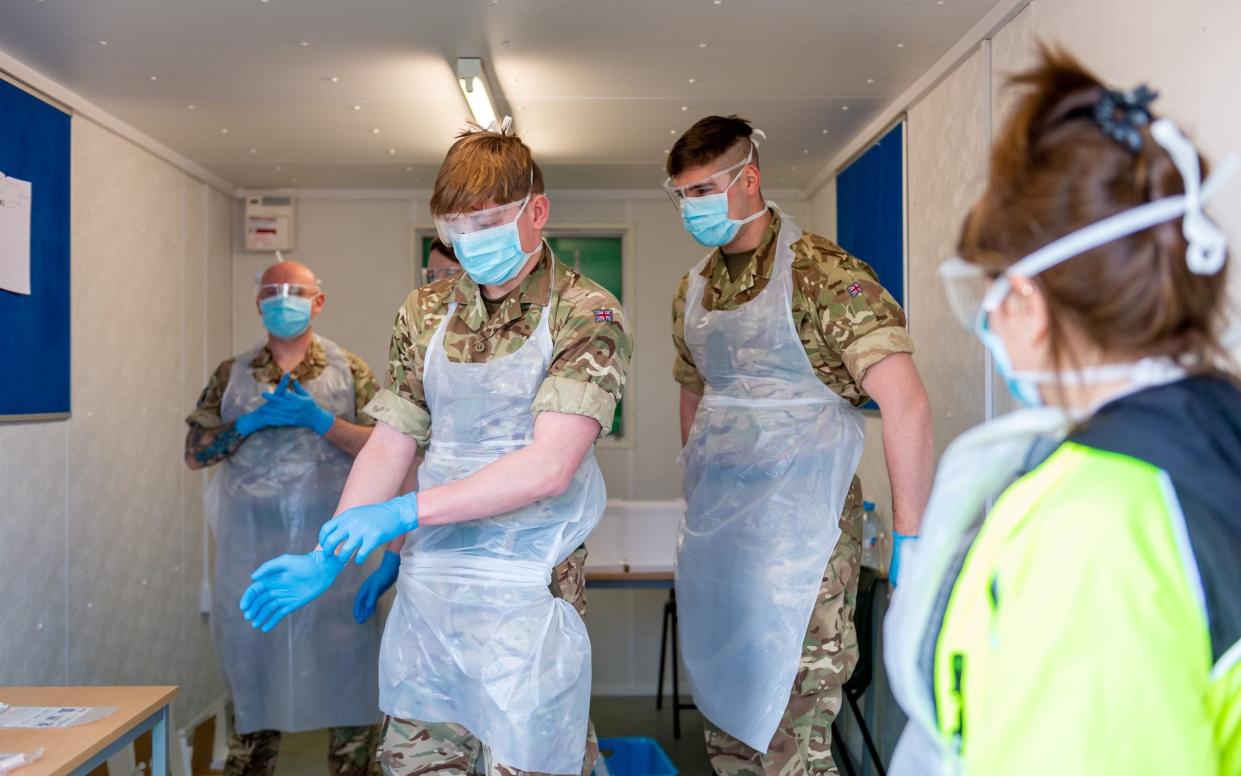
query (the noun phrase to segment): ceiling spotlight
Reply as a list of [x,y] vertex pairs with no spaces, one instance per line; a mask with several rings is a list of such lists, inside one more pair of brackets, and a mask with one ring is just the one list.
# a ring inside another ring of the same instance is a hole
[[898,43],[896,47],[902,49],[905,48],[905,44],[903,43]]
[[327,79],[332,83],[337,83],[341,80],[336,76],[332,76]]
[[394,155],[397,153],[397,149],[393,148],[391,148],[387,150],[389,155]]
[[484,128],[497,123],[498,115],[491,95],[493,91],[487,83],[482,66],[482,60],[478,58],[459,58],[456,62],[456,73],[459,85],[475,123]]
[[692,84],[696,83],[696,78],[687,78],[688,83]]
[[275,168],[276,171],[281,171],[283,170],[283,166],[281,165],[276,165]]
[[309,41],[303,40],[297,42],[300,47],[307,47],[310,45]]
[[226,134],[230,133],[228,128],[221,128],[220,132],[222,133],[220,134]]
[[847,111],[849,110],[849,106],[847,105],[843,105],[842,107],[842,111]]
[[675,135],[677,134],[677,130],[675,129],[671,129],[670,132],[670,134]]
[[810,153],[808,149],[803,149],[803,153],[804,155],[808,155]]
[[708,43],[706,42],[700,42],[698,45],[699,49],[703,49],[708,47]]
[[108,41],[106,40],[98,40],[98,45],[102,46],[106,46],[108,45]]
[[873,78],[868,78],[867,81],[868,84],[873,84],[875,83],[875,79]]
[[157,80],[157,76],[153,75],[150,75],[149,78],[150,81],[155,81]]
[[406,166],[404,171],[408,173],[413,171],[413,167],[411,166]]
[[375,135],[380,134],[380,128],[374,128],[371,130],[373,135],[374,133]]
[[195,105],[191,104],[187,105],[187,107],[188,110],[193,110],[195,109]]
[[829,129],[825,128],[824,127],[821,131],[823,135],[825,135],[829,134]]
[[722,0],[713,0],[713,5],[718,6],[722,5]]
[[356,104],[352,106],[352,110],[356,111],[360,111],[362,108],[361,104]]
[[257,149],[255,148],[250,148],[249,151],[250,154],[257,154]]
[[688,111],[688,106],[681,106],[680,110],[684,112],[687,111]]

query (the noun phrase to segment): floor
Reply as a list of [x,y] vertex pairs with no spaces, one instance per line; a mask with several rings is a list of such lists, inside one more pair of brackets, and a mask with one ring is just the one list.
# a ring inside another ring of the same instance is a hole
[[[701,716],[696,710],[681,711],[682,734],[679,740],[672,737],[672,717],[667,700],[662,711],[657,711],[652,697],[596,697],[592,702],[592,717],[600,737],[641,736],[655,738],[684,776],[706,776],[710,771],[704,748]],[[325,774],[326,733],[320,731],[297,734],[284,734],[282,741],[276,776],[300,776]]]

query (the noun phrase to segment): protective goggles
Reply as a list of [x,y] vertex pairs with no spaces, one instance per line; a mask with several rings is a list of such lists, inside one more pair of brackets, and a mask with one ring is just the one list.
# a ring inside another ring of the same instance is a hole
[[994,312],[1012,290],[1011,277],[1031,278],[1065,261],[1111,242],[1177,218],[1183,218],[1183,233],[1187,243],[1186,261],[1191,273],[1210,276],[1219,272],[1226,259],[1227,237],[1206,215],[1202,208],[1237,169],[1237,159],[1231,155],[1205,183],[1201,182],[1197,150],[1169,119],[1160,119],[1151,126],[1151,134],[1170,155],[1184,181],[1185,193],[1147,203],[1109,217],[1057,239],[1009,266],[1002,275],[993,278],[982,268],[958,258],[948,259],[938,269],[951,309],[958,321],[969,330],[976,330],[984,313]]
[[321,288],[317,283],[313,285],[290,283],[276,283],[272,284],[258,284],[256,291],[257,297],[260,301],[277,297],[287,297],[292,296],[304,298],[313,298],[321,294]]
[[708,196],[725,192],[730,188],[740,176],[743,168],[751,163],[753,156],[753,144],[745,159],[717,171],[698,181],[680,186],[674,185],[672,177],[668,177],[662,185],[672,204],[679,210],[684,199]]
[[422,284],[426,285],[439,280],[447,278],[462,272],[461,267],[445,267],[440,268],[420,267]]
[[533,168],[530,173],[530,189],[525,197],[516,201],[481,210],[459,213],[453,213],[435,216],[434,220],[438,236],[446,245],[452,245],[452,235],[470,234],[511,223],[517,219],[533,195]]

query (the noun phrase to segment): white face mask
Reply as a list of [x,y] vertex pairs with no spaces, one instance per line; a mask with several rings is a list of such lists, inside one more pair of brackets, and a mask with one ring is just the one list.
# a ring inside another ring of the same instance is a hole
[[1213,275],[1221,271],[1226,257],[1227,237],[1204,213],[1201,206],[1210,200],[1237,168],[1237,159],[1230,155],[1205,184],[1201,182],[1197,150],[1170,119],[1162,118],[1151,125],[1151,135],[1168,152],[1184,181],[1185,193],[1147,203],[1109,217],[1060,238],[1014,263],[992,282],[980,267],[956,258],[944,262],[939,269],[953,311],[961,323],[974,331],[991,353],[996,367],[1017,399],[1028,407],[1043,403],[1039,386],[1048,384],[1077,385],[1127,382],[1136,385],[1158,384],[1185,374],[1171,359],[1150,359],[1124,364],[1111,364],[1063,372],[1026,372],[1015,370],[1002,340],[988,325],[989,314],[996,311],[1013,289],[1011,277],[1030,278],[1072,258],[1114,241],[1179,217],[1183,219],[1183,231],[1188,247],[1185,261],[1194,274]]

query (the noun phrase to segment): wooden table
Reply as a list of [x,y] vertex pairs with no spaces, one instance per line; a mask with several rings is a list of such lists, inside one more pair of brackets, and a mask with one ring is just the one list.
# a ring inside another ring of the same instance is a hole
[[0,701],[13,706],[116,706],[118,710],[102,720],[74,727],[38,729],[16,728],[0,728],[0,752],[30,752],[40,747],[46,750],[42,759],[15,772],[14,776],[60,776],[64,774],[87,774],[147,730],[152,730],[152,776],[166,776],[167,769],[169,705],[179,689],[174,686],[97,686],[93,687],[0,687]]

